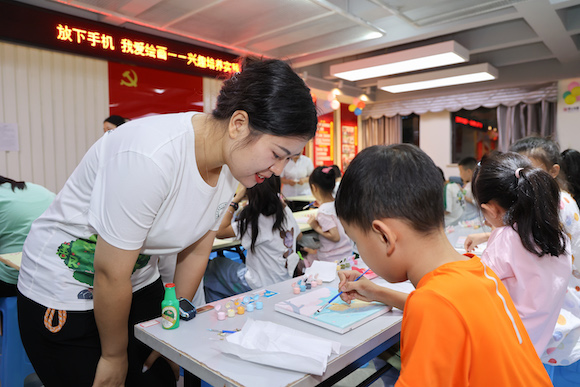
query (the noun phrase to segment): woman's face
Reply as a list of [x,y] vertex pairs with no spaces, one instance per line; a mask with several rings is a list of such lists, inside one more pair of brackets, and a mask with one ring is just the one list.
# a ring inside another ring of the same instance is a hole
[[274,174],[278,176],[281,174],[288,161],[295,155],[299,155],[306,144],[308,140],[298,137],[282,137],[266,134],[262,134],[255,140],[247,144],[233,148],[229,162],[227,163],[234,177],[243,185],[248,188],[260,183]]

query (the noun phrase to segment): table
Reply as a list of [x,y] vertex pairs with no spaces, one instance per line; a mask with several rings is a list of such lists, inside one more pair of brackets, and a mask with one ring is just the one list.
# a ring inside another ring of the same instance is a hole
[[[140,324],[135,325],[135,336],[143,342],[196,376],[215,386],[243,386],[260,387],[332,385],[399,341],[402,318],[402,312],[396,309],[378,317],[355,329],[342,335],[275,311],[274,303],[293,297],[291,285],[297,279],[291,279],[266,288],[279,294],[269,298],[260,298],[264,303],[264,310],[255,311],[218,321],[214,310],[200,314],[192,320],[182,322],[177,330],[163,330],[160,323],[149,327],[144,327]],[[266,366],[245,361],[233,356],[221,353],[215,347],[217,334],[207,329],[223,329],[232,330],[243,326],[247,318],[258,320],[266,320],[324,338],[341,342],[340,354],[331,356],[324,376],[317,376]],[[392,285],[399,290],[412,291],[413,287],[410,283]],[[323,286],[337,287],[338,279],[330,283],[324,283]],[[228,299],[243,298],[242,294]],[[224,303],[227,299],[212,303]]]
[[0,262],[1,262],[17,270],[19,270],[21,265],[22,256],[22,252],[19,252],[15,253],[8,253],[0,255]]
[[[475,220],[466,222],[460,222],[460,224],[449,227],[446,227],[445,232],[450,242],[455,249],[462,254],[465,253],[465,250],[462,243],[460,243],[461,238],[476,233],[491,232],[491,228],[482,224],[483,223],[476,218]],[[486,243],[479,246],[473,253],[476,255],[481,256],[486,245]]]

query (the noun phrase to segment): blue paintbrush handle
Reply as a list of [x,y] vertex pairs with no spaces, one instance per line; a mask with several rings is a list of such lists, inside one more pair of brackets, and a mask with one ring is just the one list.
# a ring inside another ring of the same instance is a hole
[[[342,291],[341,291],[331,299],[328,302],[325,306],[331,303],[344,292]],[[365,275],[370,269],[371,268],[369,268],[356,278],[353,282],[355,282],[357,281]]]

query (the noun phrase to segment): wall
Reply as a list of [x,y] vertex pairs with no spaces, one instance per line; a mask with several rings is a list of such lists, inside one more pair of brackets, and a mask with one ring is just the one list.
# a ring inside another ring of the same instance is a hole
[[18,124],[19,151],[0,151],[0,174],[16,180],[24,180],[42,185],[54,192],[58,192],[90,146],[103,134],[102,122],[109,115],[107,61],[99,60],[0,42],[0,123],[14,123]]
[[420,128],[419,141],[420,148],[428,154],[432,158],[436,165],[440,167],[444,172],[446,177],[459,175],[457,166],[451,166],[451,118],[450,113],[445,111],[435,113],[429,112],[420,115],[419,128]]
[[576,97],[576,101],[571,103],[566,103],[563,97],[564,93],[576,85],[580,84],[580,78],[561,80],[558,83],[557,121],[558,141],[562,150],[570,148],[580,150],[580,95],[578,95],[579,89],[574,90]]

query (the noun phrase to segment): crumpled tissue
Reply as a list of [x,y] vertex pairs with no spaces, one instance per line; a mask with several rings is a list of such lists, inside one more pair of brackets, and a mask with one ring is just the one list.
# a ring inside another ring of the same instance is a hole
[[312,265],[306,269],[304,274],[307,276],[319,274],[317,278],[325,282],[331,282],[336,278],[337,274],[337,265],[335,262],[319,261],[317,260],[312,263]]
[[326,369],[328,359],[332,353],[338,354],[340,349],[340,343],[324,339],[271,322],[248,319],[241,331],[227,336],[226,340],[217,343],[218,349],[225,353],[231,354],[245,360],[265,365],[316,375],[322,375]]

